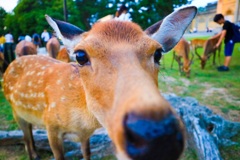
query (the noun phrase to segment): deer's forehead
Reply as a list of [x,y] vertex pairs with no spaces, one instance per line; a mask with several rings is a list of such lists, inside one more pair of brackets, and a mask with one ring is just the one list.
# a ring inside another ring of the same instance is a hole
[[145,35],[145,34],[140,27],[136,24],[131,22],[113,20],[111,21],[96,23],[88,33],[87,35],[90,37],[94,36],[98,38],[99,41],[103,41],[104,43],[115,42],[122,42],[135,43],[141,40]]
[[146,35],[140,27],[136,24],[131,22],[119,21],[114,20],[112,21],[103,22],[99,23],[96,23],[90,31],[82,35],[82,39],[80,43],[75,49],[85,49],[87,48],[91,50],[110,50],[114,48],[124,47],[125,49],[127,46],[131,49],[144,51],[149,50],[153,50],[160,47],[159,43],[152,39],[147,35]]

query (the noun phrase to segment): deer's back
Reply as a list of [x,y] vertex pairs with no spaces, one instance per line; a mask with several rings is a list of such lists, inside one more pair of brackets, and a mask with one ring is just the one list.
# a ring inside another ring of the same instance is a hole
[[92,123],[96,123],[95,120],[90,113],[88,114],[86,107],[85,94],[81,85],[80,76],[77,65],[75,64],[61,62],[52,58],[44,56],[24,56],[17,59],[9,66],[4,75],[4,92],[6,97],[9,101],[15,112],[22,118],[31,123],[39,125],[45,125],[46,123],[50,123],[61,126],[68,126],[63,129],[67,131],[75,128],[76,130],[82,126],[78,120],[81,119],[91,119],[86,122]]
[[188,59],[189,51],[190,53],[190,48],[189,44],[186,40],[182,38],[177,44],[174,48],[173,51],[175,51],[176,55],[180,57],[183,57],[184,59]]

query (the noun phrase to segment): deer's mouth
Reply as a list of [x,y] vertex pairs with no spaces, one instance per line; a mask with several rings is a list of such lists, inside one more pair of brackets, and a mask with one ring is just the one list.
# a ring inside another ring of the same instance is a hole
[[126,150],[128,155],[134,160],[147,160],[145,159],[153,160],[157,160],[161,159],[168,160],[175,160],[179,157],[183,150],[184,146],[184,138],[183,133],[179,125],[179,120],[173,114],[169,114],[160,120],[156,120],[147,118],[131,113],[126,116],[124,122],[126,141]]

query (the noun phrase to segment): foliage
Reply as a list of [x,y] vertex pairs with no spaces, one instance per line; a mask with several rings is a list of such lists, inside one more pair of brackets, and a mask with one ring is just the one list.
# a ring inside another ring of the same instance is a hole
[[4,21],[7,14],[5,10],[3,9],[5,8],[0,7],[0,20],[1,18],[0,23],[0,35],[5,33],[3,33],[4,25]]
[[[190,2],[193,0],[173,0],[169,1],[161,0],[95,0],[97,1],[89,0],[66,0],[67,4],[67,18],[69,22],[85,30],[90,29],[92,24],[93,24],[99,19],[109,14],[114,15],[118,8],[123,4],[127,6],[134,22],[138,23],[142,28],[146,28],[152,24],[162,19],[174,10],[174,8]],[[2,21],[0,24],[0,28],[7,27],[7,29],[11,31],[14,36],[16,41],[18,36],[27,34],[31,35],[35,32],[40,33],[45,29],[52,30],[46,21],[44,15],[47,14],[56,19],[63,20],[64,18],[63,4],[63,0],[56,0],[52,1],[48,0],[19,0],[18,4],[15,8],[13,13],[9,13],[6,15],[4,10],[0,8],[0,16],[4,21],[4,26]],[[1,17],[5,17],[5,19]]]

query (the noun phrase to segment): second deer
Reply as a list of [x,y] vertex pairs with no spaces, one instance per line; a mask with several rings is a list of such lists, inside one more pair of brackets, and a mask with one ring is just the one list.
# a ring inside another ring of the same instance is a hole
[[[191,59],[190,58],[190,46],[188,42],[189,41],[187,41],[183,38],[182,38],[173,49],[173,57],[171,65],[171,69],[173,66],[174,58],[177,61],[179,69],[179,72],[180,74],[185,73],[188,78],[190,77],[190,66],[192,62],[193,56],[194,58],[193,53]],[[181,63],[181,58],[184,61],[182,62]]]
[[204,44],[204,51],[202,56],[197,52],[195,52],[199,59],[200,59],[201,63],[201,68],[204,69],[207,61],[212,55],[213,57],[213,65],[216,65],[215,58],[216,60],[216,55],[218,52],[218,58],[220,62],[221,43],[218,48],[215,48],[215,46],[217,43],[221,35],[220,34],[216,34],[218,35],[215,35],[207,40],[206,41]]

